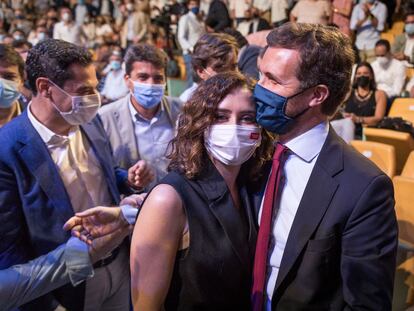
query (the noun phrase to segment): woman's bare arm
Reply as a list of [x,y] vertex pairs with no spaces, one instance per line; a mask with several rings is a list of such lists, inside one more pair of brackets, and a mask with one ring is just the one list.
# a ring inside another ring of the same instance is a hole
[[162,184],[155,187],[145,202],[139,215],[134,229],[131,246],[131,257],[130,261],[131,271],[131,281],[132,299],[134,310],[158,311],[163,309],[164,301],[169,289],[176,255],[180,241],[183,235],[183,231],[187,222],[181,199],[175,189],[169,185]]

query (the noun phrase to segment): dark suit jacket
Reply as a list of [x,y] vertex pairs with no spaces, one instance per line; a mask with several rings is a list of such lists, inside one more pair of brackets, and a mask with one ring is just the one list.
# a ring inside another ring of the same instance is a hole
[[239,55],[238,66],[240,71],[245,75],[254,79],[259,80],[259,74],[257,66],[257,59],[259,55],[262,50],[262,48],[256,45],[246,45],[240,50]]
[[[71,234],[62,230],[63,225],[74,213],[62,180],[45,144],[28,119],[27,110],[4,126],[0,131],[0,247],[0,269],[24,262],[53,250],[67,241]],[[80,128],[88,139],[101,165],[114,205],[119,203],[120,196],[117,185],[121,186],[128,176],[124,170],[114,169],[111,149],[104,130],[99,119],[96,118]],[[76,292],[67,291],[62,295],[72,307],[83,305],[84,286],[78,286]],[[26,310],[49,310],[51,299],[43,297],[33,306]]]
[[[272,310],[391,310],[397,243],[397,226],[394,208],[394,198],[391,180],[371,162],[343,142],[331,128],[308,182],[290,231],[284,252],[272,300]],[[255,208],[258,213],[263,190],[255,195]]]

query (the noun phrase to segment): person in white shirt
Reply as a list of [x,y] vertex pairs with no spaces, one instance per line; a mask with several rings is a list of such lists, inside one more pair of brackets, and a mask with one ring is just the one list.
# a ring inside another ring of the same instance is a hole
[[389,106],[392,101],[394,97],[400,96],[404,86],[406,78],[406,68],[404,65],[404,63],[394,58],[393,57],[390,51],[390,44],[387,40],[381,39],[376,43],[375,48],[375,52],[376,60],[371,64],[374,71],[377,88],[385,92],[389,100],[388,99]]
[[374,48],[376,43],[380,38],[380,34],[384,29],[387,16],[387,7],[382,2],[375,0],[367,0],[357,4],[353,9],[350,22],[350,29],[356,31],[356,40],[355,44],[359,51],[361,61],[365,61],[372,62],[375,57]]
[[199,6],[200,4],[198,0],[190,0],[187,5],[189,12],[180,17],[178,24],[178,29],[177,38],[182,50],[185,64],[186,71],[186,75],[187,87],[191,86],[193,82],[193,73],[191,63],[191,54],[193,51],[194,46],[200,37],[205,31],[204,23],[202,22],[200,13],[199,12]]
[[271,8],[271,4],[272,0],[253,0],[252,2],[252,6],[258,13],[260,17],[264,19],[268,22],[270,23],[271,16],[270,12]]
[[234,0],[229,0],[229,5],[228,5],[230,16],[230,17],[236,21],[236,26],[238,26],[241,22],[245,20],[246,16],[246,11],[249,10],[252,4],[252,0],[244,0],[240,1]]
[[271,22],[274,28],[275,27],[279,26],[288,20],[288,16],[287,12],[288,12],[289,5],[287,0],[272,0],[271,7]]
[[72,13],[70,9],[66,7],[62,7],[60,11],[61,22],[55,24],[53,32],[53,38],[62,40],[78,45],[82,46],[86,38],[81,27],[74,22],[72,17]]
[[43,25],[39,25],[35,28],[37,29],[31,33],[32,35],[31,37],[30,34],[28,40],[33,46],[35,45],[41,41],[42,41],[48,38],[48,33],[47,28]]
[[128,94],[129,90],[126,85],[124,78],[125,72],[122,66],[122,54],[118,51],[113,51],[110,57],[108,66],[110,71],[107,73],[104,84],[101,94],[103,96],[102,100],[104,104],[106,104],[117,100],[123,97]]
[[401,61],[406,61],[406,65],[411,67],[414,62],[414,11],[406,12],[405,19],[404,33],[396,36],[391,48],[394,58]]

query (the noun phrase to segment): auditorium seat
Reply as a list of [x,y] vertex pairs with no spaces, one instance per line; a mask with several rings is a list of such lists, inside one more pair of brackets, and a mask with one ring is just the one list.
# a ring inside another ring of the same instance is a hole
[[395,175],[396,167],[396,157],[395,150],[394,146],[376,142],[366,141],[354,140],[350,142],[353,147],[373,162],[384,172],[391,178]]
[[399,227],[399,237],[401,242],[413,247],[414,247],[414,152],[411,152],[405,164],[400,176],[395,176],[393,180],[396,204],[395,206]]
[[412,136],[408,133],[391,130],[384,129],[370,128],[366,127],[364,130],[364,135],[367,141],[379,142],[385,144],[394,146],[396,155],[396,174],[400,174],[407,159],[410,152],[414,150],[414,140]]
[[411,122],[412,123],[414,123],[414,98],[396,98],[393,102],[389,112],[389,117],[400,117]]

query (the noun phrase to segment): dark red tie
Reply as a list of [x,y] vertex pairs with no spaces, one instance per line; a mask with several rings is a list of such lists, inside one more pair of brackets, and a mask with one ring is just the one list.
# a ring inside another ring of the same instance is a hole
[[280,144],[277,144],[273,159],[271,174],[268,181],[264,199],[257,242],[256,246],[255,255],[253,275],[252,302],[252,311],[263,311],[264,290],[266,275],[267,259],[269,240],[271,232],[272,212],[275,198],[278,190],[281,173],[281,168],[283,165],[283,160],[287,157],[281,157],[289,149]]

